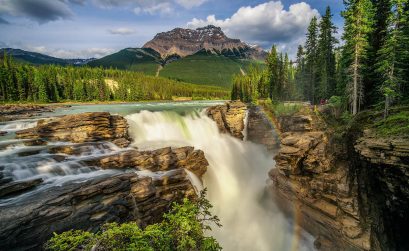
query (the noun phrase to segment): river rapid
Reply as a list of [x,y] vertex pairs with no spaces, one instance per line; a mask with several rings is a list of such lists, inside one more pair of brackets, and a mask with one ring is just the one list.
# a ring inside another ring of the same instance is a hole
[[[219,216],[223,227],[214,229],[211,233],[220,243],[225,251],[258,250],[262,251],[277,250],[313,250],[313,237],[298,228],[292,219],[286,218],[273,202],[267,188],[268,172],[274,165],[273,156],[262,146],[239,140],[228,135],[219,133],[216,123],[205,115],[204,108],[223,102],[198,101],[171,103],[166,102],[104,105],[77,105],[70,108],[61,108],[52,113],[42,115],[48,117],[85,112],[104,111],[125,116],[130,127],[128,132],[133,140],[132,146],[142,149],[154,149],[170,146],[191,146],[204,151],[209,166],[202,183],[191,173],[191,179],[197,189],[208,188],[208,199],[214,207],[212,212]],[[0,161],[4,174],[16,181],[40,176],[46,182],[31,193],[53,186],[62,186],[69,180],[86,180],[101,175],[111,175],[119,171],[105,170],[83,166],[80,161],[100,155],[108,155],[122,150],[111,143],[99,142],[82,150],[80,156],[72,157],[61,162],[58,155],[49,153],[43,150],[55,145],[67,143],[56,142],[43,146],[25,146],[23,140],[14,140],[14,131],[35,126],[37,118],[28,120],[7,122],[0,124],[0,131],[8,131],[7,135],[0,138]],[[0,206],[24,200],[27,193],[21,196],[0,201]]]

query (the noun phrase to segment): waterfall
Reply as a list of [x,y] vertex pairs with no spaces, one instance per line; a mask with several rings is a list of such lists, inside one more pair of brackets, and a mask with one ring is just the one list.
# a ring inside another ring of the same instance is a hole
[[313,250],[312,237],[306,234],[297,232],[292,224],[276,207],[269,196],[266,188],[267,172],[274,166],[274,162],[270,155],[261,146],[248,142],[244,142],[225,134],[220,134],[216,124],[202,112],[194,112],[183,116],[173,112],[158,112],[143,111],[126,117],[130,126],[129,131],[134,141],[133,145],[141,149],[152,149],[169,146],[191,146],[203,150],[209,163],[208,169],[204,177],[204,187],[208,187],[208,198],[214,207],[213,213],[219,215],[223,228],[214,228],[211,234],[219,241],[225,251],[254,250],[258,251],[283,250]]

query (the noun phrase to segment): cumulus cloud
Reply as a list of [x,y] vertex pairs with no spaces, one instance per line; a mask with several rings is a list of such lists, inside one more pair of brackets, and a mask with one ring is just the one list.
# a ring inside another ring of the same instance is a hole
[[229,18],[223,19],[217,19],[215,15],[208,16],[205,20],[193,18],[187,25],[191,28],[196,28],[205,26],[210,24],[221,27],[230,37],[239,38],[247,42],[256,43],[268,48],[273,44],[277,44],[285,49],[285,44],[297,42],[302,42],[306,32],[309,22],[313,16],[319,17],[319,12],[315,9],[311,8],[311,6],[304,2],[291,5],[287,11],[280,1],[270,1],[253,7],[249,6],[241,8]]
[[69,7],[68,2],[74,1],[78,3],[82,0],[0,0],[0,13],[16,16],[21,16],[26,17],[37,22],[41,24],[44,23],[61,19],[68,19],[72,17],[73,13]]
[[109,29],[108,30],[109,33],[115,35],[130,35],[135,33],[135,30],[130,28],[122,27],[121,28]]

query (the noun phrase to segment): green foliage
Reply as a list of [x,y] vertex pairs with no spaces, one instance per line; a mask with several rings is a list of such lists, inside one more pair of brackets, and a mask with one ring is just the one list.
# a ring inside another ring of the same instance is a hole
[[242,71],[247,72],[250,64],[258,62],[254,61],[227,57],[222,55],[198,53],[190,56],[185,57],[168,64],[160,71],[159,76],[182,81],[198,84],[219,86],[229,88],[232,86],[232,76],[236,74],[241,74]]
[[95,234],[80,230],[71,230],[66,232],[59,234],[54,233],[54,237],[46,243],[45,248],[47,250],[56,250],[67,251],[82,250],[80,249],[86,250],[90,250],[95,242]]
[[152,100],[170,100],[174,97],[190,97],[194,99],[224,99],[228,97],[229,93],[228,91],[219,87],[212,86],[196,85],[150,76],[137,72],[97,68],[68,66],[68,67],[48,65],[38,66],[21,65],[15,62],[5,54],[0,67],[0,101],[7,102],[56,102],[67,100],[78,101],[107,101],[112,100],[129,101]]
[[393,114],[382,120],[376,123],[375,122],[374,128],[375,127],[377,133],[378,133],[382,136],[392,136],[409,137],[409,111],[404,111],[394,114]]
[[45,244],[45,249],[53,251],[86,250],[106,251],[107,250],[120,251],[124,250],[145,251],[219,251],[221,248],[217,241],[212,237],[205,236],[205,231],[211,230],[211,226],[216,226],[221,227],[220,221],[217,216],[212,215],[210,211],[212,206],[205,197],[206,191],[204,189],[196,201],[191,201],[185,198],[181,204],[174,203],[170,212],[165,214],[161,223],[150,225],[143,229],[133,222],[121,224],[113,223],[108,223],[103,226],[100,232],[95,234],[80,230],[68,231],[61,234],[56,234]]

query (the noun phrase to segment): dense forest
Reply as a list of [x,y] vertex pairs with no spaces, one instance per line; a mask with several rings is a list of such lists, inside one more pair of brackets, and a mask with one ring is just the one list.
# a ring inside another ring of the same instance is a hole
[[273,46],[266,60],[267,67],[263,70],[253,67],[246,76],[235,76],[232,92],[232,99],[241,99],[245,101],[253,101],[260,98],[269,98],[274,101],[297,100],[302,100],[317,104],[327,100],[340,103],[344,108],[354,114],[365,108],[376,106],[382,106],[387,117],[390,106],[409,102],[409,0],[344,0],[345,9],[342,13],[344,20],[344,31],[341,42],[336,39],[337,29],[333,23],[330,7],[327,7],[325,15],[320,18],[312,18],[307,31],[305,44],[298,47],[297,58],[295,62],[288,61],[288,56],[277,52],[277,47]]
[[229,92],[222,88],[190,84],[158,77],[148,76],[142,73],[109,69],[82,67],[67,67],[51,65],[36,66],[18,63],[5,53],[3,58],[0,62],[0,102],[39,102],[84,101],[109,101],[113,100],[128,101],[155,100],[171,100],[175,97],[187,97],[195,99],[223,99],[228,97]]

